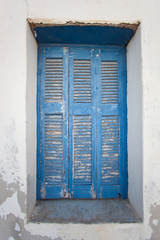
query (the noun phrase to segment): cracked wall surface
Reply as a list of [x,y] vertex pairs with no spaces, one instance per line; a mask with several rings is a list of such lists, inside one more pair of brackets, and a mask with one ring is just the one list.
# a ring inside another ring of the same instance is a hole
[[[116,0],[111,1],[107,0],[83,0],[79,1],[71,0],[66,1],[44,0],[6,0],[1,2],[0,15],[1,24],[0,31],[1,36],[0,53],[0,87],[1,91],[0,98],[0,191],[0,238],[3,240],[16,240],[20,239],[25,240],[50,240],[48,239],[57,240],[83,240],[112,240],[116,239],[127,240],[160,240],[160,176],[159,172],[160,166],[160,116],[159,112],[160,106],[160,49],[159,45],[160,39],[159,27],[160,17],[159,11],[160,7],[160,1],[140,0],[131,1],[125,0],[120,1]],[[143,194],[143,223],[135,224],[58,224],[54,223],[48,224],[34,224],[27,221],[29,214],[34,206],[36,198],[36,129],[36,115],[35,111],[36,105],[36,95],[35,91],[36,87],[36,43],[27,22],[27,18],[34,19],[45,19],[46,22],[60,24],[66,22],[102,22],[106,22],[114,24],[140,22],[141,30],[141,65],[140,69],[142,77],[142,130]]]

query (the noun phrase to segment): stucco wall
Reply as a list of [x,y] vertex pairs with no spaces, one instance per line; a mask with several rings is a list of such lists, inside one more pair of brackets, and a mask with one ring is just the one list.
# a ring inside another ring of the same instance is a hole
[[36,198],[36,164],[37,134],[37,123],[36,119],[37,113],[36,105],[37,87],[37,44],[30,29],[29,24],[27,24],[27,72],[26,93],[26,111],[27,117],[26,115],[27,120],[26,127],[26,154],[27,160],[26,158],[27,184],[27,210],[28,216],[29,216],[35,204]]
[[[53,0],[11,0],[1,1],[0,14],[1,25],[0,30],[1,41],[0,48],[0,87],[1,91],[0,98],[0,187],[1,191],[0,198],[0,233],[1,239],[17,240],[18,239],[64,239],[87,240],[94,239],[102,240],[106,239],[110,240],[115,239],[127,240],[152,239],[160,239],[160,176],[159,172],[160,166],[160,159],[159,155],[160,143],[160,116],[159,112],[160,106],[160,85],[159,81],[160,75],[160,34],[158,30],[160,19],[159,11],[160,7],[160,0],[153,1],[147,0],[137,1],[119,0],[83,0],[79,1],[71,0],[66,1],[62,0],[57,1]],[[35,102],[36,96],[35,92],[36,86],[36,44],[34,39],[27,24],[26,18],[31,18],[52,19],[53,22],[63,22],[71,20],[84,21],[88,21],[129,22],[141,21],[140,28],[133,39],[128,46],[128,93],[130,97],[128,100],[136,116],[132,121],[131,107],[128,112],[130,133],[128,134],[134,135],[134,120],[140,130],[136,129],[135,137],[131,140],[140,147],[134,153],[131,143],[128,147],[129,151],[129,157],[133,157],[128,168],[134,169],[133,174],[129,176],[129,185],[132,186],[136,183],[136,194],[129,190],[129,195],[136,210],[140,212],[139,208],[143,208],[143,223],[135,224],[100,224],[96,225],[92,224],[88,225],[82,224],[35,224],[27,223],[27,211],[30,212],[34,203],[35,197],[35,180],[31,177],[35,177],[36,166],[35,163],[36,157],[33,149],[36,148],[36,138],[35,131],[31,132],[36,128]],[[135,76],[131,74],[135,65],[136,69]],[[134,106],[133,100],[134,95],[137,98]],[[29,182],[33,183],[32,188],[29,188]],[[30,144],[30,138],[34,144]],[[26,204],[30,202],[30,206]],[[140,186],[137,185],[140,181]],[[137,166],[138,174],[136,171]]]
[[142,99],[143,95],[142,88],[142,63],[141,40],[141,24],[137,30],[134,37],[131,40],[127,47],[127,102],[128,124],[128,196],[129,200],[132,205],[143,219],[143,171],[142,138],[143,129],[142,122]]

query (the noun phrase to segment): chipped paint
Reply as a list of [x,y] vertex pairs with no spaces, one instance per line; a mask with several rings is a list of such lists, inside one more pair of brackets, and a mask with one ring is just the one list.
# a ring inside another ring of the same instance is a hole
[[152,204],[150,210],[151,216],[150,214],[149,224],[151,228],[151,233],[150,238],[146,238],[148,239],[155,240],[159,240],[160,234],[160,203],[159,205],[155,204],[153,206]]
[[20,230],[20,226],[16,221],[15,226],[15,230],[19,232],[21,229]]
[[92,197],[92,199],[96,199],[96,191],[94,190],[94,186],[92,185],[91,193]]
[[[18,218],[24,219],[25,216],[23,212],[21,212],[21,208],[20,207],[18,203],[17,205],[18,200],[17,193],[16,191],[11,197],[8,197],[4,203],[0,205],[0,214],[1,218],[5,219],[5,220],[7,219],[7,215],[11,214],[10,213],[14,214],[15,217],[20,217]],[[13,207],[14,205],[14,209]]]
[[153,219],[152,223],[156,226],[158,225],[159,221],[158,219]]
[[[12,117],[8,117],[8,119],[6,119],[4,128],[2,129],[0,129],[0,134],[3,139],[3,145],[2,143],[0,147],[1,155],[1,162],[3,163],[2,160],[2,155],[5,159],[5,163],[0,166],[1,174],[1,179],[5,181],[7,184],[8,185],[14,183],[21,182],[21,180],[20,175],[21,177],[20,170],[20,164],[18,160],[17,159],[18,152],[18,148],[17,144],[15,140],[16,127],[15,123],[15,119]],[[21,189],[24,190],[24,187],[22,186],[22,182],[21,184],[19,184]],[[3,146],[3,150],[2,148]]]
[[118,22],[103,21],[87,20],[89,21],[79,21],[73,20],[67,21],[56,19],[44,19],[28,18],[27,20],[31,27],[32,31],[36,27],[56,26],[69,25],[77,25],[82,26],[86,25],[101,26],[112,26],[124,28],[129,28],[133,30],[135,32],[140,23],[140,21],[131,21],[130,23]]
[[13,236],[9,237],[9,239],[7,240],[16,240],[12,237]]

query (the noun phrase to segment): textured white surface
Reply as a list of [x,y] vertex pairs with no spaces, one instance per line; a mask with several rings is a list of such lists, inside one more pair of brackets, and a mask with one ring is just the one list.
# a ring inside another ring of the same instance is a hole
[[128,108],[127,106],[128,118],[128,195],[130,203],[132,204],[142,219],[143,217],[143,166],[142,143],[142,132],[143,134],[142,121],[142,67],[141,44],[141,27],[140,25],[135,35],[132,39],[128,45],[127,50],[127,102]]
[[15,217],[18,217],[24,219],[24,213],[22,213],[20,207],[17,203],[18,201],[17,197],[17,193],[14,193],[10,198],[9,196],[3,204],[1,204],[0,209],[0,215],[2,218],[7,219],[7,214],[8,216],[11,212]]
[[[32,84],[28,89],[27,86],[28,77],[27,59],[27,46],[30,55],[32,50],[34,59],[36,54],[36,48],[31,38],[29,46],[27,43],[27,35],[30,31],[27,26],[26,17],[33,18],[52,19],[56,22],[63,22],[71,20],[84,21],[130,22],[140,20],[141,24],[141,33],[138,33],[128,47],[129,71],[135,66],[137,70],[135,74],[139,75],[141,70],[142,92],[137,92],[136,96],[142,98],[142,109],[138,104],[139,100],[137,98],[133,107],[132,97],[130,101],[134,111],[142,116],[142,131],[137,129],[132,140],[136,142],[136,136],[142,138],[142,146],[133,154],[136,158],[134,165],[134,159],[130,160],[129,171],[134,168],[134,172],[129,177],[129,186],[132,187],[135,181],[136,196],[131,189],[129,195],[135,208],[139,211],[142,205],[142,195],[138,195],[142,188],[141,184],[137,186],[137,182],[143,183],[143,200],[144,224],[129,224],[75,225],[71,224],[67,225],[59,224],[24,224],[24,228],[32,235],[34,240],[36,235],[41,236],[48,236],[52,239],[83,239],[90,240],[119,239],[123,240],[155,239],[156,226],[159,222],[160,216],[154,217],[153,207],[156,210],[160,205],[160,156],[159,152],[160,146],[160,116],[159,112],[160,106],[160,49],[159,45],[160,41],[160,35],[159,28],[160,16],[159,12],[160,6],[160,1],[140,0],[131,1],[125,0],[83,0],[79,1],[71,0],[66,1],[64,0],[23,0],[1,1],[0,16],[1,25],[0,30],[1,41],[0,48],[0,64],[1,68],[0,75],[0,111],[1,115],[0,122],[0,163],[1,177],[4,182],[8,184],[12,183],[17,184],[23,192],[27,193],[27,173],[33,175],[36,168],[32,168],[31,162],[35,160],[35,151],[27,157],[26,152],[30,150],[31,144],[26,146],[27,133],[26,132],[27,123],[26,108],[27,90],[32,88]],[[12,196],[13,202],[11,206],[11,199],[7,198],[6,192],[6,199],[1,207],[0,217],[6,219],[10,212],[23,219],[23,214],[19,212],[20,208],[16,197],[16,193]],[[141,43],[141,59],[137,60],[141,62],[141,68],[139,71],[136,61],[136,54],[138,54],[139,40]],[[129,75],[129,81],[136,81],[136,86],[133,84],[134,90],[138,83],[138,77]],[[129,157],[135,149],[129,147]],[[151,218],[159,220],[152,225]],[[33,157],[29,164],[26,159],[30,158],[31,155]],[[26,239],[24,231],[21,239]],[[27,108],[27,113],[30,114],[29,104]],[[35,122],[33,121],[33,131],[35,131]],[[34,76],[36,70],[30,70]],[[129,84],[130,89],[128,93],[131,92],[132,84]],[[143,180],[142,182],[141,167],[143,171]],[[137,140],[137,147],[140,140]],[[33,62],[35,68],[36,61]],[[143,159],[143,169],[141,164]],[[32,190],[35,191],[33,186]]]

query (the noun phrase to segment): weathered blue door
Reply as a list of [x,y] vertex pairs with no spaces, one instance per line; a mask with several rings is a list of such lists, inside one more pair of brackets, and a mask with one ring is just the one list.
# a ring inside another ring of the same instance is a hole
[[38,198],[46,199],[55,198],[108,198],[117,197],[122,195],[123,198],[127,197],[127,174],[126,151],[126,94],[125,51],[123,47],[74,47],[70,46],[66,47],[57,47],[49,45],[39,46],[38,85],[38,115],[39,119],[38,128],[38,141],[39,145],[38,154]]

